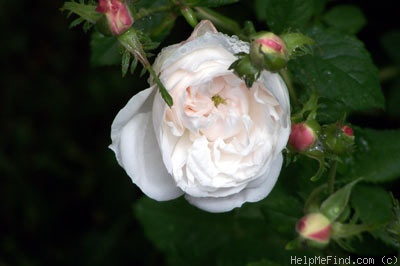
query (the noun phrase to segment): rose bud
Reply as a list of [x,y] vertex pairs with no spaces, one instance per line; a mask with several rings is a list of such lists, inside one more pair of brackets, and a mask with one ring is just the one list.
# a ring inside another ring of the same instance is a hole
[[103,33],[107,33],[111,32],[112,35],[119,35],[123,33],[131,27],[133,23],[133,19],[131,15],[128,7],[125,2],[126,1],[120,0],[99,0],[98,7],[97,5],[96,11],[105,14],[107,25],[104,30],[102,27],[103,20],[99,22],[100,30]]
[[299,220],[296,226],[296,229],[302,239],[309,240],[310,244],[317,246],[322,247],[328,244],[330,240],[330,236],[332,227],[330,221],[327,217],[320,213],[310,213]]
[[294,150],[298,152],[302,152],[307,150],[313,146],[318,138],[319,128],[319,124],[315,121],[307,121],[309,122],[305,122],[296,124],[292,124],[291,129],[291,133],[289,137],[289,141],[288,142],[290,147]]
[[354,133],[352,128],[346,125],[343,125],[341,128],[342,131],[344,136],[345,136],[351,139],[354,139]]
[[190,25],[193,27],[194,27],[198,24],[198,20],[197,19],[194,10],[187,6],[185,6],[181,8],[181,13],[185,19],[188,23]]
[[338,124],[332,124],[324,127],[323,130],[323,143],[326,148],[331,152],[335,154],[340,155],[344,154],[353,150],[354,142],[355,137],[354,136],[353,130],[350,126],[346,125],[341,126]]
[[253,64],[257,66],[260,69],[265,69],[274,72],[278,71],[286,66],[288,59],[286,46],[280,37],[270,32],[260,32],[252,36],[252,39],[250,49],[250,56]]

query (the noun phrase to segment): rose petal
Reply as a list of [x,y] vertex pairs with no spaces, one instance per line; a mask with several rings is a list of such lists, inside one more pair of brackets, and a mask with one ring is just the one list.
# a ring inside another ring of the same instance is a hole
[[279,154],[275,160],[271,162],[270,167],[267,171],[264,176],[252,182],[244,189],[240,192],[236,194],[226,197],[206,197],[202,198],[198,197],[192,197],[186,194],[185,197],[191,204],[206,211],[211,212],[226,212],[230,211],[234,208],[239,207],[246,202],[255,202],[261,200],[267,196],[271,191],[275,184],[279,175],[283,160],[282,154]]
[[[171,65],[180,66],[180,64],[175,64],[181,60],[186,61],[187,56],[188,56],[199,51],[198,57],[187,62],[186,66],[190,67],[193,71],[194,68],[189,64],[191,63],[197,65],[201,62],[207,61],[211,59],[211,63],[221,59],[224,62],[229,60],[228,66],[236,59],[233,55],[240,52],[248,52],[249,48],[248,43],[243,42],[233,37],[229,37],[220,33],[215,34],[207,33],[173,50],[168,50],[168,59],[164,56],[162,51],[160,56],[164,59],[161,61],[156,60],[156,66],[161,72],[168,71],[167,73],[174,72],[178,68],[171,68]],[[214,51],[217,50],[223,54],[220,55]],[[218,56],[214,60],[212,56]],[[206,51],[206,53],[202,53],[201,50]],[[207,52],[213,53],[208,55]]]
[[286,123],[290,122],[290,105],[288,92],[285,84],[281,77],[278,74],[265,71],[264,70],[261,74],[260,79],[260,83],[262,83],[275,97],[279,103],[279,105],[283,110],[283,114],[280,116],[283,118],[287,118],[283,121],[282,121],[284,128],[289,127],[291,126]]
[[275,145],[276,149],[275,148],[276,152],[280,152],[286,146],[289,136],[291,128],[290,113],[290,105],[288,92],[285,84],[281,77],[277,74],[268,72],[267,71],[263,71],[260,78],[260,82],[274,95],[276,99],[279,103],[279,108],[281,108],[283,112],[280,117],[281,128],[279,132],[279,136]]
[[160,151],[156,139],[151,118],[151,113],[141,113],[134,116],[125,127],[121,130],[120,144],[121,164],[134,183],[148,196],[158,201],[174,199],[178,197],[184,193],[176,186],[173,178],[167,171],[163,163]]
[[167,200],[175,198],[181,195],[182,191],[178,188],[170,175],[169,175],[162,162],[161,155],[156,139],[151,117],[152,103],[154,95],[154,88],[149,88],[137,94],[129,100],[127,104],[117,115],[113,122],[111,134],[112,143],[109,148],[115,152],[118,163],[123,167],[134,183],[138,185],[146,195],[157,200]]
[[111,127],[111,136],[112,144],[108,147],[113,150],[116,154],[117,161],[120,163],[120,155],[119,151],[121,130],[129,121],[135,114],[145,112],[149,112],[152,107],[152,97],[154,89],[153,87],[147,89],[140,92],[131,98],[125,106],[125,107],[120,110],[114,120]]

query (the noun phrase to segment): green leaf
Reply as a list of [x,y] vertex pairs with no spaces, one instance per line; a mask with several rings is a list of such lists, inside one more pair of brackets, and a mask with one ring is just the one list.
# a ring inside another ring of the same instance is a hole
[[[157,202],[145,197],[139,200],[135,207],[136,216],[143,226],[146,234],[153,244],[166,255],[168,265],[178,266],[182,265],[201,266],[207,265],[211,266],[218,265],[242,266],[248,263],[264,260],[279,262],[278,265],[290,265],[290,259],[291,255],[303,256],[317,253],[308,251],[285,251],[285,245],[296,236],[295,228],[296,218],[291,216],[301,213],[301,205],[294,202],[291,196],[281,191],[270,195],[262,202],[246,204],[240,208],[228,213],[208,213],[200,210],[188,204],[183,198],[167,202]],[[294,213],[275,215],[281,210],[286,212],[295,209]],[[264,213],[274,206],[278,208],[270,212],[264,219]],[[280,225],[282,232],[275,230]],[[275,223],[270,223],[273,218]],[[285,199],[288,195],[290,200]]]
[[351,36],[344,35],[337,31],[324,29],[320,27],[313,27],[305,33],[316,42],[314,55],[307,55],[289,62],[289,68],[296,81],[309,89],[315,88],[321,97],[327,98],[331,101],[325,101],[326,106],[324,112],[329,113],[330,110],[337,112],[336,108],[328,104],[340,102],[343,106],[342,113],[357,110],[364,110],[374,108],[382,108],[384,105],[384,99],[381,91],[376,68],[371,59],[362,42]]
[[124,77],[128,71],[131,59],[131,55],[129,51],[127,50],[125,50],[122,55],[121,69],[122,73],[122,77]]
[[[348,243],[351,248],[352,253],[365,257],[370,257],[374,256],[378,257],[382,257],[382,255],[392,255],[397,251],[391,247],[383,242],[379,239],[369,234],[366,233],[361,235],[361,237],[354,237],[348,240]],[[381,260],[374,260],[377,261]]]
[[354,156],[354,164],[352,167],[351,175],[355,177],[362,177],[367,181],[378,183],[391,181],[400,178],[400,130],[382,130],[362,129],[358,129],[355,131],[356,143],[356,150]]
[[137,15],[143,18],[136,20],[135,19],[134,28],[144,33],[152,39],[156,41],[160,42],[166,38],[169,34],[174,25],[177,16],[173,13],[171,13],[170,7],[163,12],[153,12],[152,14],[148,14],[149,10],[157,9],[161,7],[169,7],[169,0],[143,1],[139,1],[134,5],[138,10]]
[[356,180],[346,185],[327,198],[321,205],[320,210],[331,222],[335,221],[345,209],[347,205],[354,186],[356,184],[361,180],[359,179]]
[[314,43],[314,41],[310,38],[300,33],[285,33],[287,34],[282,34],[280,37],[284,42],[286,46],[290,60],[298,56],[303,56],[303,55],[311,53],[311,47]]
[[392,199],[389,193],[382,188],[377,186],[361,184],[355,187],[351,196],[351,205],[355,210],[356,214],[363,223],[377,226],[376,230],[381,226],[386,224],[393,219],[392,204]]
[[[247,230],[241,226],[237,225],[237,229],[235,229],[236,220],[231,213],[219,214],[212,214],[204,212],[190,205],[183,199],[162,203],[153,201],[147,198],[142,198],[137,204],[135,209],[137,217],[144,226],[145,232],[157,247],[167,255],[168,265],[209,265],[210,262],[216,265],[216,261],[224,258],[216,258],[228,250],[235,249],[236,245],[241,243],[234,239],[244,239],[247,235],[241,230]],[[243,265],[245,261],[233,263],[232,265]],[[261,225],[252,224],[252,227],[260,227]],[[209,261],[211,256],[214,261]],[[246,254],[243,254],[243,259]]]
[[119,43],[115,37],[111,37],[105,36],[97,32],[93,32],[90,44],[91,48],[91,64],[94,66],[100,66],[119,65],[121,62],[121,56],[119,48]]
[[188,6],[193,6],[210,7],[217,7],[234,3],[238,2],[240,0],[184,0],[183,3]]
[[259,20],[266,21],[271,30],[276,33],[280,33],[286,30],[294,31],[299,29],[303,29],[314,13],[315,7],[314,5],[315,1],[313,0],[255,0],[255,9],[256,15]]
[[[297,222],[303,215],[303,205],[301,201],[296,197],[288,193],[288,189],[278,182],[269,196],[264,200],[256,204],[248,206],[254,209],[257,205],[261,211],[264,218],[270,229],[277,233],[290,239],[296,237],[295,231],[294,229]],[[244,211],[246,210],[244,207]]]
[[323,21],[329,25],[341,31],[352,34],[356,34],[358,32],[364,27],[366,23],[366,19],[360,8],[356,6],[352,5],[340,5],[334,7],[327,12],[323,17]]

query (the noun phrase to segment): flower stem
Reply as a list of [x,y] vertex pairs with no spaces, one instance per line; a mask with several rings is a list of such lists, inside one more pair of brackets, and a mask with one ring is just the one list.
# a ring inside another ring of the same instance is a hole
[[332,160],[330,163],[330,168],[328,176],[328,184],[329,194],[333,194],[334,190],[335,176],[336,178],[337,162],[338,164],[337,160]]
[[294,88],[293,83],[291,79],[287,70],[288,69],[281,69],[279,73],[280,73],[288,88],[289,92],[290,99],[292,104],[294,105],[298,105],[299,103],[297,96],[297,94]]
[[150,74],[154,80],[158,87],[161,95],[164,100],[170,108],[173,104],[173,100],[155,72],[148,60],[146,54],[143,49],[142,45],[137,35],[136,31],[132,27],[124,33],[118,36],[118,40],[130,53],[134,55],[137,60],[141,62],[143,66]]

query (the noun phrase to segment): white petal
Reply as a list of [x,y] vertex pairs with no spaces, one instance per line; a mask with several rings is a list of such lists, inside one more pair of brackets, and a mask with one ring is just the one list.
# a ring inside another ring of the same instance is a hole
[[154,88],[149,88],[142,91],[137,94],[131,98],[125,106],[125,107],[120,110],[114,120],[111,127],[111,136],[112,144],[108,147],[113,150],[116,154],[117,161],[120,163],[120,155],[119,151],[120,141],[120,136],[122,128],[129,122],[132,117],[138,113],[149,112],[152,108],[152,98]]
[[282,79],[279,75],[280,74],[272,73],[267,71],[263,71],[261,74],[260,81],[275,97],[278,100],[279,104],[283,111],[282,118],[284,118],[284,121],[282,121],[284,127],[289,127],[291,126],[286,123],[290,122],[290,105],[288,91],[286,85]]
[[120,110],[112,124],[111,135],[112,143],[110,147],[115,153],[118,162],[137,185],[141,188],[144,193],[153,198],[159,200],[166,200],[178,197],[182,192],[176,186],[171,176],[167,173],[162,161],[160,152],[157,143],[151,118],[152,105],[154,94],[154,88],[149,88],[137,94],[131,98],[124,108]]
[[218,32],[214,25],[213,25],[211,21],[207,20],[203,20],[199,23],[197,24],[191,35],[187,41],[190,41],[203,35],[207,33],[208,32],[212,33],[216,33]]
[[184,194],[176,185],[171,175],[169,175],[163,163],[161,155],[155,135],[151,118],[151,112],[147,113],[142,113],[135,115],[121,131],[119,148],[121,159],[121,165],[125,170],[132,180],[148,196],[158,201],[174,199]]
[[290,113],[290,107],[289,96],[287,88],[284,82],[281,77],[277,74],[268,72],[267,71],[263,71],[260,78],[260,82],[275,96],[279,103],[279,107],[282,108],[283,112],[280,117],[281,129],[275,145],[276,149],[276,152],[280,152],[286,146],[289,136],[291,128]]
[[281,169],[283,161],[283,157],[281,153],[270,163],[268,171],[261,177],[251,182],[245,190],[246,196],[248,202],[256,202],[261,200],[265,198],[272,190],[279,176]]
[[279,175],[283,160],[282,156],[280,153],[275,160],[271,162],[270,167],[267,171],[264,176],[254,181],[247,187],[240,192],[236,194],[226,197],[206,197],[202,198],[198,197],[192,197],[189,195],[185,195],[185,198],[193,205],[206,211],[211,212],[226,212],[240,206],[246,202],[255,202],[260,200],[266,197],[270,193],[276,182]]

